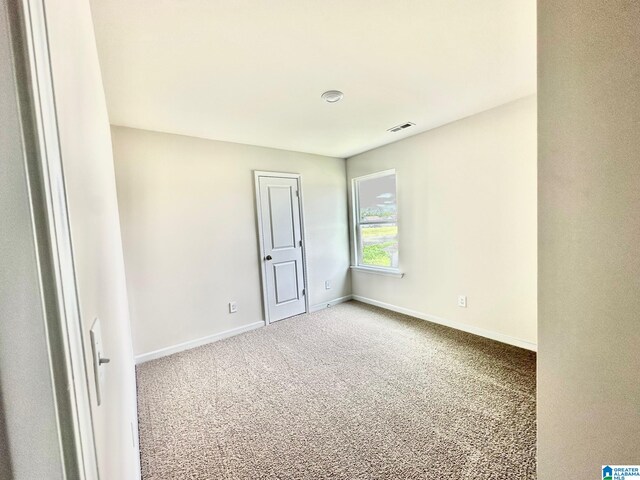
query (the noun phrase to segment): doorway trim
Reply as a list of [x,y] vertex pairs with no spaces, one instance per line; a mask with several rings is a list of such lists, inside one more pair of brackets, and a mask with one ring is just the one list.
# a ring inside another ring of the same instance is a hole
[[260,263],[261,283],[262,299],[264,319],[265,325],[272,323],[270,318],[268,302],[268,295],[266,281],[266,265],[263,259],[264,248],[263,229],[261,218],[260,186],[259,181],[260,177],[287,178],[296,179],[299,196],[299,201],[300,219],[302,243],[302,257],[305,297],[305,313],[309,313],[310,307],[309,299],[310,295],[308,284],[307,243],[304,214],[304,203],[301,174],[296,173],[265,171],[254,170],[254,187],[256,211],[256,220],[258,239],[258,258]]
[[100,478],[93,425],[91,397],[86,365],[75,270],[64,175],[60,149],[47,26],[46,6],[43,0],[26,0],[22,2],[9,2],[7,9],[10,17],[12,41],[23,48],[13,50],[14,61],[25,81],[19,87],[20,106],[24,137],[29,151],[25,158],[33,218],[32,225],[37,242],[36,254],[49,353],[54,402],[57,415],[58,437],[64,477],[91,480]]

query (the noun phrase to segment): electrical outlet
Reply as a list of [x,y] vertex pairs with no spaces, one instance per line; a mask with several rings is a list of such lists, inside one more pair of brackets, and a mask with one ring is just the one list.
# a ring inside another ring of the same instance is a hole
[[325,289],[331,289],[331,282],[330,280],[326,280],[325,283]]
[[237,304],[235,301],[233,301],[229,303],[229,313],[236,313],[238,309]]
[[466,308],[467,306],[467,297],[464,295],[459,295],[457,305],[462,308]]

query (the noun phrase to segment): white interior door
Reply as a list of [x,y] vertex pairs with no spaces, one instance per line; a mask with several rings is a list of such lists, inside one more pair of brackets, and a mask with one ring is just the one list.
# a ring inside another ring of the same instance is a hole
[[288,177],[258,176],[260,207],[259,213],[262,233],[262,261],[264,265],[264,285],[269,321],[272,322],[306,312],[305,291],[305,274],[303,261],[301,217],[298,178]]

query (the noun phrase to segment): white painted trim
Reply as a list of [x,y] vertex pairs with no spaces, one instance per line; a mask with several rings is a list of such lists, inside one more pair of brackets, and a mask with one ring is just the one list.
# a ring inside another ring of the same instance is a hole
[[254,170],[254,176],[257,177],[263,176],[266,177],[286,178],[299,179],[301,176],[301,174],[295,173],[286,172],[264,171]]
[[268,302],[268,294],[266,280],[266,265],[264,259],[264,250],[263,227],[261,220],[262,210],[261,206],[260,185],[259,183],[260,177],[285,178],[297,179],[301,234],[302,244],[303,279],[305,294],[305,313],[310,313],[310,305],[309,301],[310,295],[308,280],[307,243],[304,214],[304,206],[302,182],[302,178],[301,174],[280,172],[274,172],[254,170],[254,181],[256,212],[256,225],[258,238],[259,250],[258,256],[260,265],[263,311],[266,326],[271,324]]
[[404,278],[404,273],[399,271],[398,269],[380,268],[351,265],[350,269],[361,272],[393,277],[398,278]]
[[[43,0],[27,0],[21,3],[29,62],[28,67],[30,78],[29,92],[32,96],[35,119],[35,127],[43,179],[43,191],[49,228],[48,233],[51,244],[54,276],[58,309],[59,327],[62,333],[62,347],[64,354],[64,368],[68,374],[67,385],[59,384],[51,370],[52,380],[56,390],[64,388],[68,392],[72,415],[67,418],[58,418],[58,428],[64,421],[70,428],[73,437],[65,440],[59,438],[62,457],[66,448],[73,449],[79,472],[66,471],[65,476],[88,480],[99,478],[88,378],[86,370],[82,328],[81,324],[65,183],[62,166],[52,69],[50,62],[49,41],[47,30],[46,8]],[[58,396],[54,390],[54,401],[58,404]],[[39,270],[42,261],[38,255]],[[48,342],[51,334],[47,330]],[[39,273],[42,282],[42,269]]]
[[386,170],[373,172],[373,173],[363,175],[356,177],[355,177],[351,180],[367,180],[377,178],[394,174],[395,176],[396,172],[396,169],[388,169]]
[[203,337],[178,344],[153,351],[135,356],[135,361],[136,365],[167,356],[204,345],[218,341],[265,326],[263,320],[208,336]]
[[346,296],[340,297],[332,300],[311,306],[309,310],[309,313],[315,312],[324,309],[331,307],[335,305],[349,301],[353,299],[353,295],[348,295]]
[[358,301],[386,309],[445,326],[466,332],[532,351],[537,351],[537,344],[492,331],[450,320],[401,307],[357,295],[352,295],[353,299]]
[[301,238],[303,243],[302,248],[302,257],[304,278],[305,302],[306,313],[310,313],[310,296],[309,279],[308,281],[309,274],[307,248],[308,243],[307,240],[304,207],[304,198],[302,180],[302,176],[301,174],[297,176],[298,187],[299,207],[301,227]]

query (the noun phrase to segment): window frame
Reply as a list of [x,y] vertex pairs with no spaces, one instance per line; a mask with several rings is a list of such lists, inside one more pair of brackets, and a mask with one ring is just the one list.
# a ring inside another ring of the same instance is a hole
[[[369,225],[395,223],[398,228],[398,232],[396,236],[400,247],[400,226],[398,202],[398,184],[397,173],[395,169],[389,169],[373,173],[352,178],[351,181],[351,194],[352,206],[351,210],[352,224],[352,249],[353,263],[350,267],[355,270],[399,277],[403,276],[399,269],[400,263],[400,248],[398,248],[398,267],[392,267],[367,265],[362,263],[361,254],[361,247],[362,241],[360,233],[360,225]],[[393,175],[396,188],[396,218],[395,222],[384,221],[372,222],[361,222],[359,212],[359,182],[387,176]]]

